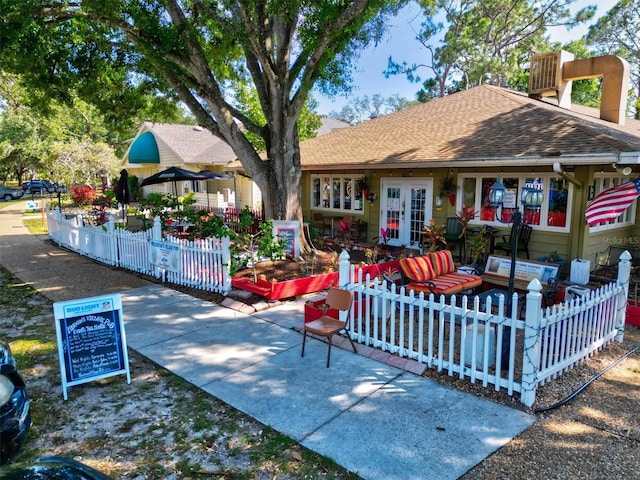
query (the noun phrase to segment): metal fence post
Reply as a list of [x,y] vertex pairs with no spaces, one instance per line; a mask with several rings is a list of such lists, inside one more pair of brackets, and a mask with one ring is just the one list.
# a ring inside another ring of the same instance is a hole
[[542,297],[542,286],[539,280],[533,279],[528,285],[528,292],[526,296],[526,304],[524,337],[522,357],[522,378],[521,383],[522,387],[521,400],[528,407],[532,406],[535,400],[537,385],[537,381],[540,359],[541,346],[540,342],[541,336],[542,311],[541,307]]
[[628,250],[625,250],[619,257],[617,282],[616,280],[616,285],[623,288],[617,296],[616,303],[616,314],[615,325],[619,333],[614,338],[615,341],[622,343],[624,339],[624,332],[626,317],[626,310],[629,288],[631,261],[632,256]]

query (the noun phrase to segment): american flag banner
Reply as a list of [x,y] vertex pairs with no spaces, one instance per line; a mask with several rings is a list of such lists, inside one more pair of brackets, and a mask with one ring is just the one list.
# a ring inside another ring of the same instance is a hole
[[640,196],[640,177],[635,180],[618,185],[613,186],[597,194],[591,202],[587,206],[585,212],[585,216],[587,223],[591,226],[616,219],[620,215]]

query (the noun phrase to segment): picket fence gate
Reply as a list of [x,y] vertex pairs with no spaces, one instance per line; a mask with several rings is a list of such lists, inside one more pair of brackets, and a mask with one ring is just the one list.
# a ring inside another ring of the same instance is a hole
[[[86,225],[81,213],[68,219],[59,210],[47,211],[48,236],[59,245],[80,254],[113,267],[117,267],[156,277],[170,283],[227,294],[231,289],[230,263],[231,259],[229,238],[209,238],[190,241],[170,236],[163,237],[159,218],[155,219],[152,229],[138,232],[130,232],[122,228],[117,228],[114,218],[109,218],[106,224],[99,226]],[[150,247],[152,240],[179,247],[180,265],[178,271],[171,271],[159,268],[150,262]]]
[[362,271],[350,265],[348,252],[340,254],[340,286],[355,292],[349,334],[354,341],[423,363],[439,372],[480,383],[487,389],[491,384],[496,391],[503,389],[510,395],[519,394],[521,402],[528,406],[533,405],[538,387],[576,366],[612,341],[622,342],[623,336],[631,257],[627,251],[620,258],[617,281],[591,291],[587,296],[567,301],[549,308],[542,308],[542,287],[538,279],[530,282],[523,307],[518,305],[518,296],[514,293],[509,312],[505,307],[506,299],[500,295],[498,305],[492,305],[489,297],[481,310],[478,296],[455,295],[450,297],[419,294],[369,276],[363,278]]

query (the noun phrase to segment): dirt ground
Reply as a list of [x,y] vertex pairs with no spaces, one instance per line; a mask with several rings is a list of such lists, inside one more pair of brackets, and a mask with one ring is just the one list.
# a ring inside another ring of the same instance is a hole
[[[255,264],[255,273],[258,278],[263,278],[270,281],[274,279],[278,281],[287,280],[313,275],[333,272],[338,270],[339,255],[339,251],[330,247],[326,247],[322,250],[318,249],[314,253],[302,255],[301,258],[293,260],[289,259],[274,261],[261,261]],[[356,264],[369,262],[363,249],[353,249],[349,251],[350,258],[350,262]],[[246,277],[252,277],[254,274],[253,268],[246,268],[237,273],[237,276]]]

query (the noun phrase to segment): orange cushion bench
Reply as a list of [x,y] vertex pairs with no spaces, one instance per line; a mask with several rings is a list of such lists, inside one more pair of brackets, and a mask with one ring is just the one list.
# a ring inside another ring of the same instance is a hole
[[403,286],[407,289],[420,292],[449,295],[476,288],[483,284],[480,276],[461,273],[457,273],[451,252],[447,250],[431,252],[423,256],[403,258],[398,262],[405,281]]

